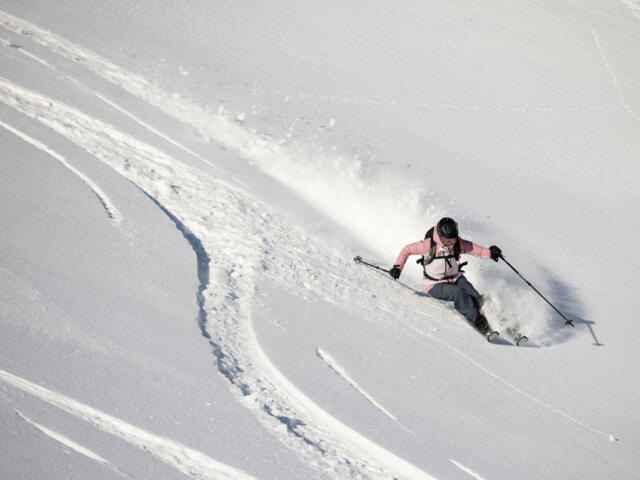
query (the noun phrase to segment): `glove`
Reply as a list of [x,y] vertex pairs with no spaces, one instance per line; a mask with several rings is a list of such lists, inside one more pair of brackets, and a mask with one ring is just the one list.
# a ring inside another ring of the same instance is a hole
[[497,262],[501,256],[502,252],[500,248],[494,245],[489,248],[491,256],[491,259]]
[[394,265],[392,269],[388,271],[390,275],[393,279],[397,280],[400,276],[401,272],[401,270],[398,265]]

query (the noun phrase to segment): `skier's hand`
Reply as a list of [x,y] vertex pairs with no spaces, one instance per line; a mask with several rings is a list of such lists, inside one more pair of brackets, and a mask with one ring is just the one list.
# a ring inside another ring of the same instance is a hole
[[489,251],[490,249],[491,259],[492,259],[497,262],[501,256],[502,252],[500,248],[494,245],[489,247]]
[[400,276],[401,272],[399,265],[394,265],[392,269],[388,271],[390,272],[389,273],[392,278],[397,280]]

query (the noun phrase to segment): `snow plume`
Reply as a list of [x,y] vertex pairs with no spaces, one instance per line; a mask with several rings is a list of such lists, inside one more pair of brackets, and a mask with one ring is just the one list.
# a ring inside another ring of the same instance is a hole
[[[484,268],[481,276],[473,272],[468,272],[467,276],[482,294],[484,299],[483,311],[493,327],[512,335],[518,333],[526,335],[533,339],[536,346],[547,346],[563,342],[573,333],[573,329],[564,327],[564,320],[528,285],[519,278],[501,262],[495,268]],[[550,292],[562,288],[551,278],[544,280],[537,278],[534,283],[538,289],[544,292]],[[552,298],[552,303],[557,300]]]
[[308,145],[298,143],[274,150],[268,148],[252,153],[263,170],[284,184],[294,188],[301,197],[344,228],[376,254],[384,255],[386,259],[392,260],[402,242],[416,240],[416,229],[421,232],[425,225],[437,219],[438,213],[436,207],[427,205],[419,190],[401,183],[399,179],[388,177],[383,180],[364,179],[361,160],[355,158],[313,151]]
[[[536,299],[523,289],[514,287],[503,280],[498,280],[485,291],[484,297],[485,301],[483,310],[493,327],[499,330],[504,330],[512,336],[519,333],[529,336],[537,340],[542,338],[542,330],[548,330],[546,314]],[[505,295],[506,290],[509,294]]]

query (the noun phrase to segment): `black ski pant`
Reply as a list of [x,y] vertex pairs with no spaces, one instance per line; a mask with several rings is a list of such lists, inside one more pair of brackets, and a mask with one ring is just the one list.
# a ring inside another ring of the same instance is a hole
[[480,295],[473,286],[465,277],[461,277],[455,284],[451,284],[443,282],[435,284],[428,292],[433,297],[445,301],[453,301],[455,309],[469,321],[474,326],[483,300]]

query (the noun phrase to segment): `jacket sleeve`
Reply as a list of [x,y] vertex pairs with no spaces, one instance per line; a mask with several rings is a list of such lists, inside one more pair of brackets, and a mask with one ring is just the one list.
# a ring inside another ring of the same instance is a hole
[[491,258],[490,250],[467,240],[460,238],[460,253],[465,254],[469,254],[483,258]]
[[430,248],[430,240],[428,239],[406,245],[401,251],[398,256],[394,264],[395,265],[399,266],[400,269],[403,269],[408,257],[411,255],[428,255]]

